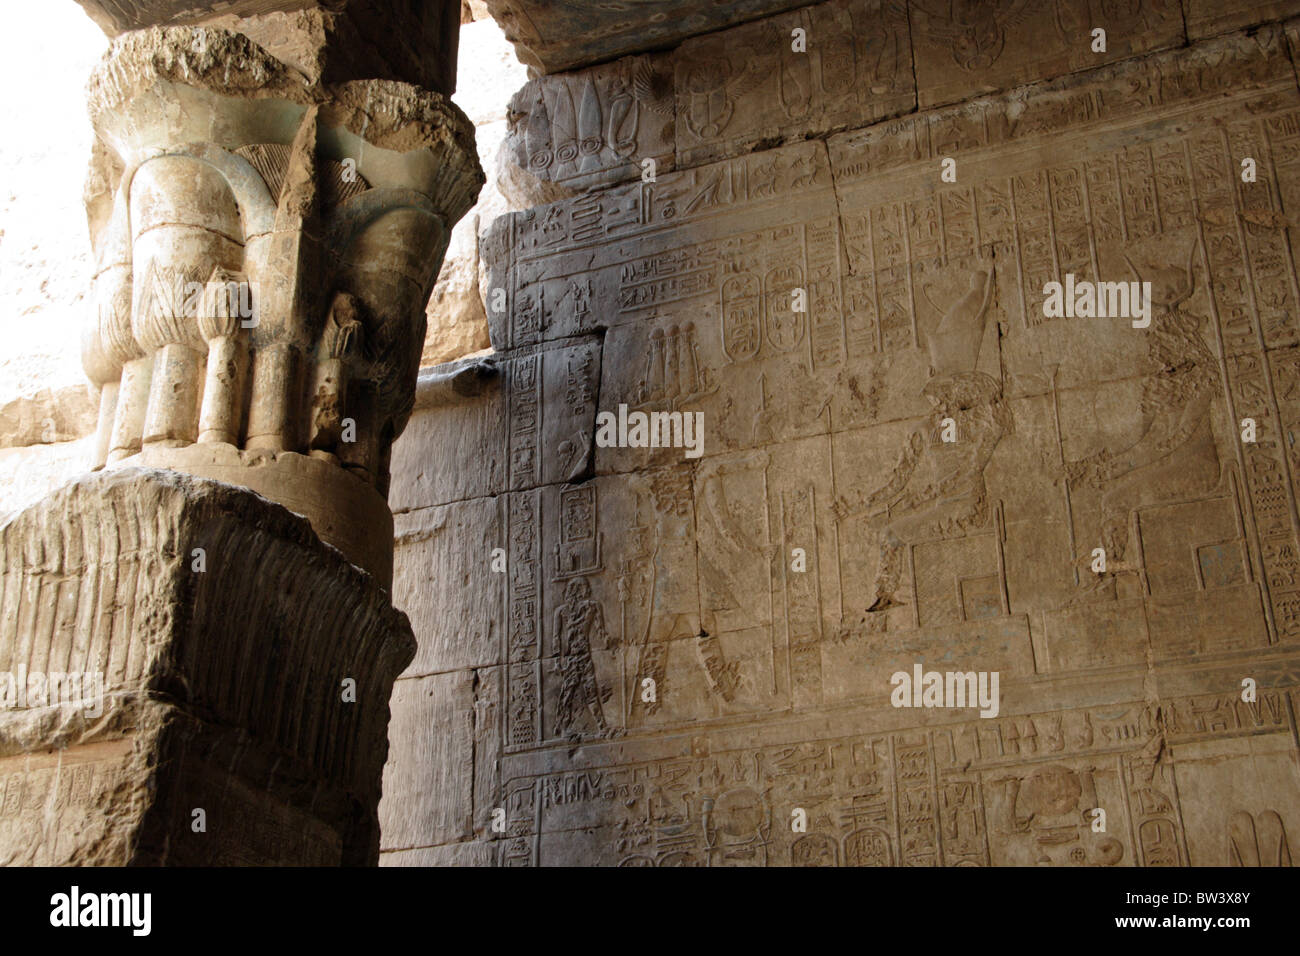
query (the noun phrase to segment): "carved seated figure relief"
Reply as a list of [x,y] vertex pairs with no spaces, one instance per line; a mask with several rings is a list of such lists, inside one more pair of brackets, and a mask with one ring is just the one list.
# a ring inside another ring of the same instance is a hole
[[863,516],[880,543],[873,602],[866,608],[870,629],[883,629],[886,616],[878,613],[912,602],[898,594],[907,560],[907,549],[922,541],[961,536],[990,526],[992,511],[983,473],[1002,437],[1014,431],[1014,423],[999,381],[977,368],[995,282],[992,267],[970,273],[968,290],[944,311],[935,305],[942,317],[926,337],[931,361],[931,377],[921,390],[933,410],[912,433],[900,453],[889,482],[871,491],[856,490],[840,496],[831,508],[839,522]]
[[1091,455],[1065,464],[1065,477],[1072,487],[1087,486],[1100,493],[1100,540],[1105,552],[1106,571],[1085,575],[1081,595],[1115,596],[1116,575],[1144,570],[1133,557],[1129,526],[1133,512],[1147,506],[1205,496],[1223,488],[1223,468],[1212,428],[1212,411],[1220,386],[1220,364],[1201,334],[1202,317],[1184,307],[1196,290],[1195,258],[1199,243],[1192,240],[1185,265],[1140,267],[1126,256],[1137,280],[1151,282],[1152,325],[1145,337],[1153,371],[1143,382],[1140,403],[1141,435],[1134,443],[1116,450],[1106,447]]

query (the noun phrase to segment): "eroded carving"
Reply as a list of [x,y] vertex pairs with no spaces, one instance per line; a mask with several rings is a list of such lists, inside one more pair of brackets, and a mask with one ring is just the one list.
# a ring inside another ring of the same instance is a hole
[[[111,212],[91,209],[91,219],[107,223],[97,234],[96,316],[85,347],[87,371],[103,391],[99,466],[136,460],[229,480],[259,461],[271,461],[256,490],[286,500],[273,475],[295,467],[284,455],[308,455],[338,466],[358,481],[323,487],[308,512],[326,538],[386,579],[387,559],[325,522],[322,511],[387,493],[390,447],[411,413],[426,303],[451,225],[469,207],[481,181],[466,119],[441,96],[391,81],[355,81],[332,87],[311,84],[239,33],[175,27],[127,34],[115,44],[91,82],[91,113],[106,151],[97,152],[98,174],[113,187],[96,202],[111,204]],[[180,96],[189,104],[183,111],[168,106]],[[220,142],[208,139],[211,128],[223,130]]]

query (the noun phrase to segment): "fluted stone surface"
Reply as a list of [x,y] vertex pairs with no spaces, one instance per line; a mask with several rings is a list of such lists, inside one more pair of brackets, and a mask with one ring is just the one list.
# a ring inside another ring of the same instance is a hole
[[[413,656],[414,642],[406,616],[392,607],[386,590],[318,539],[304,519],[241,489],[172,472],[129,468],[80,478],[0,526],[0,672],[99,675],[101,694],[88,699],[34,699],[0,710],[0,862],[11,864],[177,865],[307,863],[327,865],[374,863],[378,848],[377,805],[392,682]],[[195,810],[203,810],[204,829],[195,829]]]

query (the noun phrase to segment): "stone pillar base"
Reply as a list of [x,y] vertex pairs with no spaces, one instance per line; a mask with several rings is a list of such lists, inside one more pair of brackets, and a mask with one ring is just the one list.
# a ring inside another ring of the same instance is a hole
[[374,864],[378,856],[378,803],[392,683],[413,657],[415,644],[408,621],[377,582],[316,537],[306,520],[247,490],[171,472],[129,468],[86,476],[16,515],[0,531],[0,864],[44,865]]

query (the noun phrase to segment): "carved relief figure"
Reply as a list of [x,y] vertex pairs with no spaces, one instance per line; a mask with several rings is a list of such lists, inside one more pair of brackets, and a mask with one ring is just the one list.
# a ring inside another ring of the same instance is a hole
[[[993,285],[993,271],[972,271],[968,290],[946,311],[928,340],[934,374],[921,391],[933,408],[925,422],[913,432],[902,451],[889,482],[870,492],[853,491],[840,496],[831,508],[838,521],[865,514],[880,540],[874,599],[867,612],[884,611],[901,604],[894,595],[900,585],[907,544],[927,537],[957,535],[987,524],[991,513],[983,472],[1002,437],[1015,429],[1010,410],[1003,399],[1001,383],[976,367]],[[950,431],[955,424],[956,441],[944,441],[945,425]]]
[[1152,325],[1143,333],[1155,371],[1143,384],[1140,406],[1143,428],[1141,437],[1122,451],[1102,450],[1066,465],[1065,474],[1069,483],[1083,482],[1101,491],[1101,537],[1109,571],[1095,575],[1083,585],[1085,595],[1107,588],[1112,594],[1116,572],[1133,569],[1123,564],[1129,548],[1129,523],[1132,510],[1145,505],[1205,495],[1220,483],[1221,465],[1211,426],[1211,406],[1221,386],[1218,360],[1200,335],[1200,317],[1183,310],[1182,306],[1193,293],[1195,284],[1193,260],[1198,243],[1193,241],[1186,266],[1140,269],[1129,260],[1137,279],[1152,281]]
[[[680,586],[681,568],[691,566],[696,559],[696,537],[693,518],[693,498],[689,472],[673,468],[656,475],[651,484],[655,514],[655,540],[649,560],[651,564],[649,600],[643,634],[635,651],[635,668],[631,675],[630,716],[657,714],[666,692],[669,654],[678,639],[691,639],[696,647],[696,664],[702,669],[709,688],[728,702],[734,700],[740,681],[735,664],[728,662],[718,639],[716,619],[712,608],[700,609],[694,596]],[[644,700],[641,691],[646,677],[654,681],[654,700]],[[704,571],[713,587],[726,579]],[[721,603],[735,599],[721,598]]]
[[702,802],[701,815],[710,866],[767,866],[769,840],[771,828],[771,811],[762,795],[750,788],[738,788],[726,792],[714,799],[706,797]]
[[758,514],[750,513],[730,501],[725,481],[728,475],[761,474],[768,461],[767,454],[757,453],[736,462],[706,465],[700,481],[700,537],[707,540],[707,547],[700,547],[698,557],[705,630],[716,631],[715,616],[721,612],[748,621],[754,617],[754,602],[761,600],[766,605],[766,589],[770,588],[769,574],[771,558],[778,548],[767,541],[765,508]]
[[689,130],[700,139],[713,139],[719,137],[731,121],[737,101],[761,83],[767,76],[764,70],[765,58],[746,54],[743,58],[744,66],[738,69],[733,67],[724,47],[718,47],[715,55],[701,57],[690,64],[679,93],[685,97],[684,119]]
[[892,91],[898,82],[899,63],[904,42],[898,31],[890,29],[873,10],[873,15],[853,22],[853,33],[863,41],[862,76],[867,79],[867,87],[870,93],[878,96]]
[[916,3],[926,16],[924,31],[933,38],[951,42],[953,60],[961,68],[972,72],[989,68],[1001,57],[1007,36],[1007,28],[1023,23],[1033,11],[1027,0],[947,0],[947,2]]
[[1001,787],[1000,802],[993,824],[1000,834],[1008,838],[1008,844],[1019,844],[1027,862],[1038,864],[1115,865],[1124,857],[1124,845],[1115,838],[1091,831],[1091,809],[1099,806],[1097,772],[1092,766],[1078,771],[1062,765],[1048,765],[1023,775],[1013,775],[993,782]]
[[591,657],[592,645],[608,649],[611,645],[611,635],[607,632],[601,607],[592,597],[590,585],[585,577],[570,579],[565,588],[563,605],[555,612],[555,633],[558,644],[561,685],[556,713],[559,734],[577,733],[588,718],[601,735],[609,732],[601,704],[611,696],[611,690],[599,690]]

